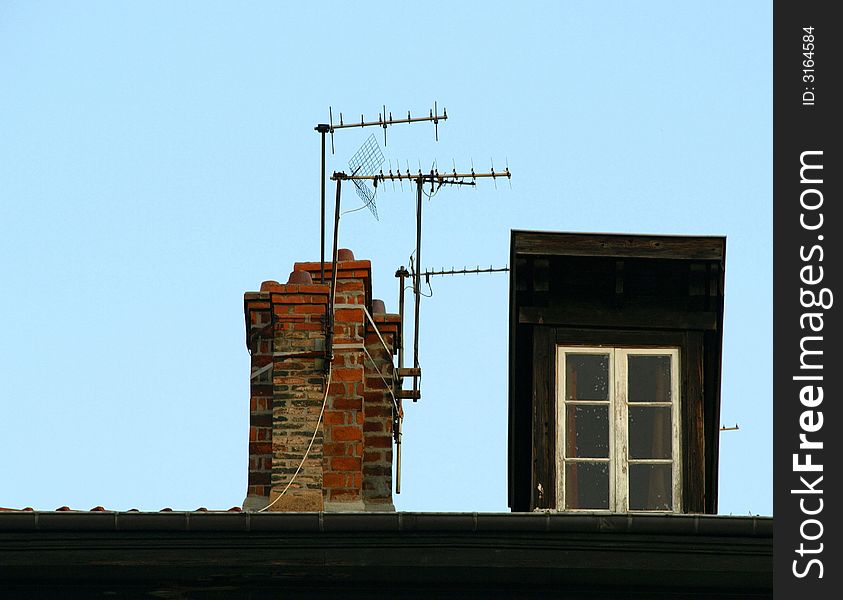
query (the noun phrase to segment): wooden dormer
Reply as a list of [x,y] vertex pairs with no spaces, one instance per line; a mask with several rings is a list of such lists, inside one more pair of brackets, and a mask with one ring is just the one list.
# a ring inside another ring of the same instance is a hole
[[511,242],[509,424],[509,505],[514,512],[546,509],[569,511],[716,513],[725,244],[725,238],[512,231]]

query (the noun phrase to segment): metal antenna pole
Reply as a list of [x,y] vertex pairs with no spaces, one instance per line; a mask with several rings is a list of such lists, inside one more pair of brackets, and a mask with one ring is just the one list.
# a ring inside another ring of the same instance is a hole
[[403,413],[403,399],[400,394],[403,379],[401,374],[404,366],[404,312],[405,290],[405,278],[410,274],[402,264],[395,277],[399,278],[399,327],[398,366],[396,372],[397,379],[393,382],[396,389],[396,396],[398,404],[398,410],[394,411],[393,422],[393,431],[396,447],[396,471],[395,486],[396,494],[401,494],[401,457],[402,435]]
[[335,296],[336,290],[338,250],[338,229],[340,217],[341,191],[341,187],[342,179],[337,179],[336,199],[333,238],[333,255],[330,297],[327,318],[327,331],[326,356],[327,360],[326,371],[333,360],[334,314]]
[[[416,180],[417,186],[416,229],[416,264],[414,270],[414,288],[415,300],[414,323],[414,369],[419,369],[418,351],[419,343],[419,336],[420,286],[421,264],[421,235],[422,213],[422,190],[424,183],[424,178],[420,177]],[[416,393],[419,388],[418,375],[414,373],[413,378],[413,400],[416,401]]]
[[398,418],[398,427],[396,445],[396,494],[401,494],[401,445],[402,447],[401,438],[402,434],[401,429],[401,425],[402,416]]
[[325,136],[330,130],[330,126],[326,124],[318,124],[314,129],[321,134],[321,196],[321,218],[320,241],[320,283],[324,283],[325,279],[324,273],[325,257],[325,205],[326,183],[326,153],[325,155],[326,143]]
[[403,369],[404,365],[403,336],[404,311],[405,289],[405,278],[410,274],[402,265],[395,275],[399,280],[399,324],[401,328],[399,334],[401,339],[400,340],[398,351],[398,369]]

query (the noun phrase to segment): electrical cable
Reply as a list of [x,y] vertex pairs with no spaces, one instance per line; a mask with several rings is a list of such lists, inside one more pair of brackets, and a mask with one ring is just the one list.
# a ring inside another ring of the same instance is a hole
[[290,487],[299,473],[308,457],[314,443],[316,437],[319,431],[319,427],[322,421],[330,387],[332,371],[331,365],[329,363],[325,387],[325,393],[323,397],[322,404],[317,423],[309,444],[300,463],[290,480],[280,494],[271,502],[266,506],[256,512],[264,512],[274,505],[287,491]]
[[360,207],[342,212],[341,215],[344,215],[359,211],[365,208],[369,208],[367,204],[364,204],[360,206]]

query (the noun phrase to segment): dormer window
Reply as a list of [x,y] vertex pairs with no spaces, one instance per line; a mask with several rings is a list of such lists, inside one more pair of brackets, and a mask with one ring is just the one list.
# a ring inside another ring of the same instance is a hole
[[557,408],[559,467],[557,498],[558,508],[565,510],[654,511],[669,512],[679,511],[681,504],[680,460],[678,454],[681,444],[679,410],[678,348],[614,348],[557,346]]
[[585,512],[717,513],[717,490],[725,238],[513,231],[510,264],[509,504],[513,511],[551,510]]

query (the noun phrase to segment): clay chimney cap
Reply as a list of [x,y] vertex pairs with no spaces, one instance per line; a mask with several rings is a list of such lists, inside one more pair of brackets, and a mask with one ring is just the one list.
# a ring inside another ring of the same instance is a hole
[[372,314],[385,314],[386,312],[385,302],[380,299],[372,299]]
[[312,284],[312,277],[310,273],[306,271],[298,270],[294,270],[290,275],[287,282],[289,284]]
[[354,255],[351,249],[338,249],[337,258],[337,262],[345,262],[354,260]]

